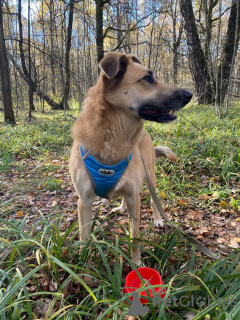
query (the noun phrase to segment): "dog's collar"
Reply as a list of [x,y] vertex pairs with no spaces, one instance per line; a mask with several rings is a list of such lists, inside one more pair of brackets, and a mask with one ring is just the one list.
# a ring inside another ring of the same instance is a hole
[[93,183],[95,190],[95,194],[103,198],[107,198],[108,192],[114,187],[121,177],[125,171],[132,157],[133,152],[131,152],[130,156],[125,158],[120,162],[116,164],[108,164],[104,163],[92,155],[89,151],[85,146],[81,145],[80,148],[80,153],[84,162],[86,168]]

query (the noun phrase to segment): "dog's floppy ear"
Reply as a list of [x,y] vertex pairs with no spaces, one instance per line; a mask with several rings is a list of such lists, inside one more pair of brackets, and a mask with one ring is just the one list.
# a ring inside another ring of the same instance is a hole
[[105,54],[104,58],[100,61],[99,66],[103,71],[105,74],[109,79],[113,79],[118,73],[120,71],[126,71],[126,57],[128,57],[124,54],[119,52],[109,52]]

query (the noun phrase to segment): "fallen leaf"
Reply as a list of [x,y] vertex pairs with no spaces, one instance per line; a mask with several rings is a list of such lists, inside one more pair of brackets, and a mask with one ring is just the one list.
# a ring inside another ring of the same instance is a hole
[[49,285],[49,290],[50,292],[54,292],[57,291],[57,283],[53,282],[50,282]]
[[220,204],[220,206],[222,209],[226,209],[228,206],[228,205],[223,199]]
[[203,195],[199,195],[198,198],[201,200],[205,200],[209,199],[209,196],[206,194],[201,194]]
[[29,197],[35,197],[37,195],[33,192],[29,192]]
[[221,244],[225,242],[225,239],[221,238],[218,238],[217,241],[217,243]]
[[20,217],[24,217],[23,210],[18,211],[16,212],[16,216],[20,218]]
[[234,248],[239,248],[239,244],[236,240],[235,242],[233,238],[232,240],[231,240],[229,245]]
[[57,201],[54,200],[51,205],[51,207],[53,207],[57,206]]
[[162,191],[161,190],[160,195],[162,198],[166,198],[166,194]]
[[204,227],[200,229],[200,233],[204,235],[204,236],[208,236],[212,234],[211,233],[206,227]]

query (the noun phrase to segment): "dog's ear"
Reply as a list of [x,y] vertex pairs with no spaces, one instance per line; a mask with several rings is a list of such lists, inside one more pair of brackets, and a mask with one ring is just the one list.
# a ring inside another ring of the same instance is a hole
[[134,55],[132,55],[130,56],[133,62],[137,63],[142,64],[140,60]]
[[105,74],[109,79],[113,79],[119,72],[120,71],[125,73],[126,69],[126,58],[127,58],[126,54],[121,53],[117,52],[109,52],[105,54],[104,58],[100,61],[99,66],[103,71]]

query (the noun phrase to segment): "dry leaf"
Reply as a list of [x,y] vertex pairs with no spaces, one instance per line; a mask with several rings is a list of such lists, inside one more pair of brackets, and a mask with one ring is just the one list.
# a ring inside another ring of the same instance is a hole
[[240,238],[239,237],[235,237],[234,239],[233,237],[233,241],[240,243]]
[[57,283],[53,282],[50,282],[49,285],[49,290],[50,292],[54,292],[57,291]]
[[51,205],[51,207],[53,207],[57,206],[57,201],[54,200]]
[[16,217],[21,218],[19,217],[24,217],[23,210],[18,211],[16,213]]
[[205,227],[204,227],[200,229],[200,233],[204,235],[204,236],[208,236],[212,233]]
[[166,198],[166,194],[162,191],[161,190],[160,195],[162,198]]
[[186,315],[186,320],[193,320],[196,315],[195,313],[191,312],[187,312]]
[[222,209],[226,209],[228,206],[228,205],[223,199],[220,204],[220,206]]
[[201,200],[205,200],[209,199],[209,196],[206,194],[201,194],[203,195],[199,195],[198,198]]
[[234,248],[239,248],[240,247],[238,242],[234,241],[234,239],[231,240],[229,245]]

